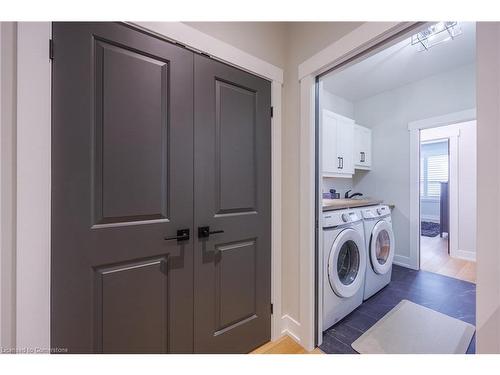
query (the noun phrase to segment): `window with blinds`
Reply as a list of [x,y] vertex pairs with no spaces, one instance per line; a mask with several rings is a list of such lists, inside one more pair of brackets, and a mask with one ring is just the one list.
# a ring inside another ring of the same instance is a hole
[[440,192],[441,182],[448,182],[449,160],[447,149],[441,148],[440,154],[435,152],[439,149],[434,145],[427,149],[422,148],[420,170],[421,179],[420,182],[420,187],[421,197],[438,199],[440,196]]

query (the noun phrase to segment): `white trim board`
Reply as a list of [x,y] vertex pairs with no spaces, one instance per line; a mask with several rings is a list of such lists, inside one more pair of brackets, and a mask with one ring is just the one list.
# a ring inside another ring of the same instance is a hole
[[458,249],[455,254],[455,257],[461,259],[475,262],[476,260],[476,253],[475,251],[467,250],[462,250]]
[[[18,210],[17,225],[17,294],[18,308],[16,312],[18,347],[50,348],[50,188],[51,176],[50,167],[51,123],[51,72],[48,54],[48,42],[51,37],[51,22],[32,23],[20,21],[18,39],[18,151],[17,206]],[[271,321],[271,339],[275,340],[282,335],[281,240],[281,180],[282,92],[283,70],[228,44],[218,40],[180,22],[140,22],[134,24],[143,30],[164,38],[206,53],[219,60],[272,81],[271,86],[271,97],[274,114],[271,122],[272,132],[272,288],[271,293],[274,312]]]
[[458,123],[474,120],[476,119],[476,108],[450,113],[445,115],[433,117],[415,121],[408,123],[408,130],[413,130],[417,129],[420,130],[429,128],[433,128]]
[[51,36],[51,22],[19,22],[18,26],[17,53],[17,230],[16,239],[17,243],[16,292],[16,347],[21,348],[33,348],[48,349],[50,345],[50,230],[51,208],[50,200],[51,194],[51,66],[49,56],[48,41]]
[[282,324],[281,322],[282,329],[281,334],[290,336],[293,339],[298,343],[302,345],[302,341],[300,337],[301,327],[300,323],[298,322],[290,316],[286,314],[282,316]]
[[129,24],[142,29],[148,32],[170,40],[176,42],[180,42],[185,46],[198,51],[203,52],[217,59],[235,66],[239,68],[261,76],[276,82],[283,83],[283,70],[273,65],[229,44],[217,39],[181,22],[129,22]]
[[412,22],[366,22],[340,39],[314,55],[299,65],[298,70],[298,76],[299,80],[307,76],[316,76],[327,71],[333,67],[337,66],[384,41],[395,36],[408,28],[418,26],[420,23]]
[[412,259],[409,257],[397,254],[396,253],[393,260],[393,264],[416,270],[419,270],[413,264]]

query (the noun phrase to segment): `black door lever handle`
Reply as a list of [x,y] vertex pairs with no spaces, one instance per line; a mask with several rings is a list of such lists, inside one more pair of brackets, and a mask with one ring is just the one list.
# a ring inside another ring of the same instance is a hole
[[177,234],[176,236],[168,237],[164,238],[164,240],[177,240],[178,242],[181,241],[189,240],[190,238],[190,230],[188,229],[179,229],[181,230],[177,230]]
[[221,230],[210,231],[210,227],[209,226],[206,226],[202,227],[198,227],[198,238],[207,238],[212,234],[225,233],[223,232],[225,231]]

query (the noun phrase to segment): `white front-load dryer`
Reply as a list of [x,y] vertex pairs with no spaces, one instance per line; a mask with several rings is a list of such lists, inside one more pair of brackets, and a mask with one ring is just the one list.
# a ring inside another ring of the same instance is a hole
[[323,212],[323,332],[357,308],[363,301],[364,280],[367,264],[362,217],[359,212],[354,210],[339,210]]
[[365,233],[367,256],[367,261],[364,292],[364,300],[369,298],[390,283],[392,271],[392,267],[395,251],[395,245],[390,208],[385,205],[377,205],[361,209]]

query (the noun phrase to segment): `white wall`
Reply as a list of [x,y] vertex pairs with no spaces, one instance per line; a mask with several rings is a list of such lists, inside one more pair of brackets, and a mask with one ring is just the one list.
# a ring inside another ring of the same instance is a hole
[[298,76],[298,65],[361,25],[361,23],[349,22],[294,22],[287,25],[287,54],[286,58],[284,91],[283,144],[283,179],[282,183],[283,189],[283,239],[282,243],[283,253],[282,271],[283,275],[283,311],[285,316],[290,321],[300,324],[301,320],[299,304],[299,288],[301,284],[301,279],[299,269],[299,205],[301,200],[299,171],[300,161],[299,156],[300,146],[300,96]]
[[[477,197],[476,182],[476,120],[463,123],[445,126],[437,128],[425,129],[421,131],[421,139],[429,140],[442,138],[443,134],[448,134],[450,135],[458,133],[458,155],[454,155],[453,148],[450,148],[450,161],[454,158],[458,158],[458,210],[457,214],[458,218],[457,256],[472,260],[476,260],[476,201]],[[437,214],[439,215],[439,206]],[[422,216],[424,212],[422,207]]]
[[406,258],[410,256],[409,238],[410,234],[410,201],[409,197],[410,185],[409,167],[410,163],[408,122],[437,116],[472,108],[476,107],[475,86],[475,65],[467,65],[451,71],[430,77],[423,80],[354,103],[354,117],[356,122],[372,129],[372,145],[373,159],[371,172],[355,174],[353,180],[354,190],[362,192],[366,195],[382,199],[387,203],[396,205],[393,211],[393,225],[396,238],[396,254]]
[[477,195],[477,313],[476,321],[477,331],[477,353],[500,353],[500,202],[500,110],[500,22],[479,22],[477,26],[477,86],[478,90],[477,121]]
[[182,22],[196,29],[234,46],[274,65],[283,69],[286,61],[286,42],[287,22]]
[[320,109],[326,109],[343,116],[350,118],[354,118],[354,104],[351,102],[339,96],[322,89],[322,82],[320,82],[319,99],[319,105]]
[[345,193],[349,190],[353,190],[353,182],[352,178],[345,178],[327,177],[323,177],[323,187],[322,185],[323,192],[328,193],[330,189],[334,189],[340,194],[340,198],[343,198]]

